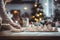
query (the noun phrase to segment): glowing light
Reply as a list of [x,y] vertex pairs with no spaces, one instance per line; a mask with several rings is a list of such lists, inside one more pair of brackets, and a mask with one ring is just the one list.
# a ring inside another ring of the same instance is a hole
[[43,18],[39,18],[40,22],[42,19]]
[[37,14],[35,15],[38,17],[41,15]]
[[12,14],[17,14],[19,12],[16,10],[12,11],[15,13]]
[[33,5],[36,7],[37,7],[37,4]]
[[38,22],[38,20],[39,19],[35,18],[35,21]]
[[39,13],[39,15],[42,15],[42,13]]
[[33,19],[35,16],[32,16]]
[[24,6],[24,10],[27,10],[29,8],[25,7]]

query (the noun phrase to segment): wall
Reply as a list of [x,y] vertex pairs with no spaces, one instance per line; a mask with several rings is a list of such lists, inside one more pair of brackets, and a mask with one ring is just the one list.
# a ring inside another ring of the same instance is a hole
[[[43,11],[47,18],[48,17],[52,17],[50,16],[54,15],[54,3],[53,5],[54,1],[52,0],[40,0],[40,4],[41,3],[43,7]],[[7,9],[7,11],[9,11],[13,9],[17,9],[21,11],[21,15],[25,13],[23,12],[28,12],[26,13],[31,14],[32,10],[31,12],[32,5],[30,4],[8,4],[10,5],[6,5]],[[28,9],[26,10],[24,10],[25,5]]]
[[[21,11],[21,15],[25,13],[26,12],[29,14],[31,14],[32,10],[31,12],[32,5],[30,4],[7,4],[6,7],[8,12],[14,9],[20,10]],[[24,7],[27,7],[27,10],[24,10]]]

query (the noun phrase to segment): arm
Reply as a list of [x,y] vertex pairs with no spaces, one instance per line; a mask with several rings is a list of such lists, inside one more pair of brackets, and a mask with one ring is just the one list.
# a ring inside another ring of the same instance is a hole
[[14,26],[16,26],[20,27],[21,26],[13,22],[14,21],[10,18],[9,17],[6,11],[5,5],[3,1],[4,0],[1,0],[0,3],[1,4],[0,7],[1,11],[0,9],[0,14],[3,20],[3,22],[11,24]]

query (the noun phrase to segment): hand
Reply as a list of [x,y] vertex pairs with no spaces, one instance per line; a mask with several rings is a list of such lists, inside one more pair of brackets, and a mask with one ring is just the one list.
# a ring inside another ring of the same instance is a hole
[[12,26],[16,26],[19,30],[21,27],[21,25],[20,24],[12,23],[11,24]]
[[16,25],[20,30],[21,26],[19,25]]

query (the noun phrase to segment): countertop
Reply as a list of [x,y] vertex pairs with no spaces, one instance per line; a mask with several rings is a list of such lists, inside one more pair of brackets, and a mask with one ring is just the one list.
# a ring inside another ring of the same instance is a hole
[[49,39],[53,40],[58,39],[60,39],[60,32],[12,32],[8,30],[9,31],[4,31],[0,32],[0,39],[4,39],[2,40],[8,39],[12,39],[10,40],[15,39],[15,40],[18,39],[25,39],[23,40],[28,39],[28,40],[32,39],[34,40],[35,39],[45,39],[43,40],[47,39],[45,40]]
[[0,31],[0,36],[60,36],[60,32],[16,32],[6,31],[2,31],[1,33]]

